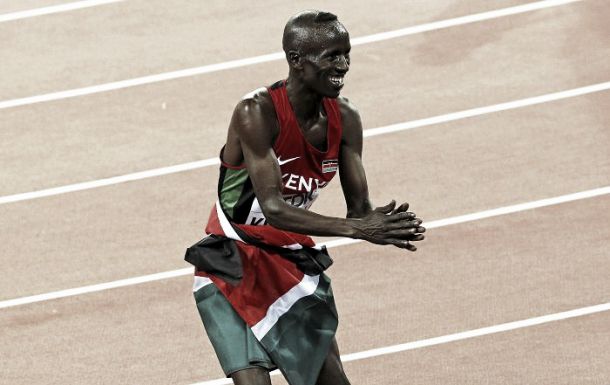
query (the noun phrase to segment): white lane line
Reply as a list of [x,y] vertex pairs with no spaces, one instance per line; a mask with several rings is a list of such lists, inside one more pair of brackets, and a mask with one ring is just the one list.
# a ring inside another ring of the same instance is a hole
[[[494,217],[554,205],[610,194],[610,186],[605,187],[544,199],[487,210],[443,219],[426,222],[422,225],[427,229],[431,229]],[[362,241],[358,239],[342,238],[323,243],[329,248],[357,243]]]
[[113,3],[126,1],[124,0],[83,0],[85,1],[80,1],[62,4],[27,10],[3,14],[0,15],[0,22],[12,21],[20,19],[69,11]]
[[[469,214],[442,219],[425,223],[426,228],[431,229],[508,214],[589,198],[610,194],[610,186],[604,187],[555,197],[487,210]],[[36,295],[0,301],[0,309],[72,296],[149,282],[186,275],[193,274],[193,268],[182,269],[108,282],[99,284],[52,292]],[[362,241],[344,238],[321,243],[329,248],[333,248],[360,242]]]
[[62,194],[90,189],[154,177],[186,171],[220,164],[218,157],[208,159],[149,170],[118,176],[68,185],[36,191],[5,196],[0,197],[0,204],[10,203]]
[[345,362],[353,361],[388,354],[437,345],[472,338],[534,326],[556,321],[604,312],[610,310],[610,302],[602,304],[532,318],[511,322],[496,325],[438,337],[375,349],[346,355],[342,357]]
[[548,1],[541,1],[490,11],[449,19],[391,31],[369,35],[357,38],[351,40],[352,45],[358,45],[376,42],[410,35],[420,33],[447,28],[455,26],[488,20],[502,17],[519,14],[572,3],[583,0],[550,0]]
[[98,284],[57,291],[42,294],[2,301],[0,303],[0,309],[12,307],[27,304],[68,297],[107,290],[150,282],[187,275],[195,273],[192,267],[186,268],[147,275],[114,281]]
[[[447,335],[379,348],[350,354],[342,355],[340,359],[344,362],[348,362],[401,352],[433,346],[509,331],[579,317],[605,312],[610,310],[610,303],[605,303],[597,305],[590,306],[552,314],[515,321]],[[225,378],[200,382],[191,385],[219,385],[232,384],[231,379]],[[272,375],[280,375],[279,369],[269,373]]]
[[610,82],[605,82],[584,87],[553,93],[488,106],[470,109],[423,119],[408,122],[400,123],[388,126],[365,130],[364,137],[368,137],[400,131],[420,127],[448,122],[491,113],[520,108],[564,99],[588,94],[603,91],[610,89]]
[[[584,87],[503,103],[456,112],[418,120],[404,122],[376,128],[364,130],[364,137],[369,137],[447,122],[502,111],[524,107],[579,96],[610,89],[610,82],[605,82]],[[30,192],[14,194],[0,197],[0,204],[4,204],[51,196],[90,189],[159,176],[221,164],[218,158],[209,158],[209,159],[186,163],[97,180],[67,185]]]
[[[214,72],[284,59],[284,52],[276,52],[269,54],[219,63],[130,79],[86,87],[27,97],[9,100],[0,102],[0,109],[8,108],[87,95],[130,87]],[[410,27],[356,38],[351,40],[353,46],[371,43],[429,31],[512,15],[578,2],[583,0],[545,0],[537,2],[460,17]]]

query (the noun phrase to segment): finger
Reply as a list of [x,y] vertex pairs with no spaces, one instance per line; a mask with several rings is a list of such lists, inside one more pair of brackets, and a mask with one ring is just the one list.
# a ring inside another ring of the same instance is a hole
[[394,213],[388,216],[388,221],[394,222],[398,221],[413,220],[417,219],[415,214],[411,212],[401,212],[393,214]]
[[425,239],[425,236],[422,234],[416,234],[412,236],[408,239],[411,243],[411,241],[420,241]]
[[384,214],[388,214],[392,212],[396,204],[396,201],[394,200],[393,199],[390,203],[384,206],[375,208],[375,210],[373,211],[379,212]]
[[415,228],[411,228],[403,229],[405,228],[401,228],[399,229],[389,230],[387,231],[383,234],[386,238],[391,239],[395,238],[403,240],[408,240],[412,239],[415,235],[418,235]]
[[406,202],[402,204],[399,207],[395,208],[392,214],[400,213],[401,212],[405,212],[407,211],[409,207],[409,203],[406,203]]
[[399,239],[405,241],[405,240],[410,241],[420,241],[425,239],[424,235],[416,232],[416,229],[405,229],[393,230],[389,231],[384,234],[387,239]]
[[[421,221],[420,219],[410,220],[406,220],[396,221],[392,218],[388,218],[389,223],[385,224],[386,228],[391,230],[396,229],[412,229],[416,230],[421,227]],[[413,231],[416,232],[418,231]]]
[[397,247],[404,249],[406,249],[413,252],[417,250],[417,247],[409,242],[410,241],[398,240],[393,240],[392,242],[388,242],[391,244]]
[[409,246],[410,245],[408,240],[400,239],[388,239],[386,244],[390,244],[399,248],[407,249]]

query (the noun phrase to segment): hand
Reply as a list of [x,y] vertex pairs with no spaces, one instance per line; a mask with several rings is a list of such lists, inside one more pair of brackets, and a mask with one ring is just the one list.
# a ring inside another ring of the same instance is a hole
[[389,244],[415,252],[417,248],[409,242],[420,241],[424,239],[425,228],[421,226],[422,220],[416,217],[414,213],[407,211],[409,206],[408,203],[404,203],[397,207],[395,201],[391,201],[388,205],[377,208],[367,215],[359,219],[354,220],[352,224],[356,231],[356,238],[364,239],[372,243],[381,244]]

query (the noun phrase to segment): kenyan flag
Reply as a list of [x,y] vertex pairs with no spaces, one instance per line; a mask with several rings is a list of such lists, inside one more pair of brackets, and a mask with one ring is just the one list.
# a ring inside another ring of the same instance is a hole
[[303,246],[314,247],[313,239],[305,236],[281,231],[269,226],[251,226],[230,224],[218,204],[210,217],[206,231],[241,241],[235,242],[242,259],[243,277],[239,284],[234,286],[219,278],[212,275],[207,275],[225,296],[239,315],[250,327],[257,338],[291,385],[314,385],[337,328],[338,319],[329,277],[324,274],[309,276],[300,271],[294,263],[275,253],[244,242],[234,229],[259,241],[272,245],[297,249]]

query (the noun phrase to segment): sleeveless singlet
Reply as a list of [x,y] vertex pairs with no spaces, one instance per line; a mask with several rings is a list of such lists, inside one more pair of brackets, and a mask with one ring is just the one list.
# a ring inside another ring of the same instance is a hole
[[[309,209],[318,196],[322,188],[326,186],[335,175],[338,169],[338,158],[342,134],[342,130],[340,109],[336,99],[323,98],[323,104],[327,117],[327,141],[325,151],[318,150],[306,140],[301,130],[287,95],[285,81],[278,81],[268,89],[273,102],[279,124],[279,132],[273,147],[281,170],[283,183],[282,196],[287,203],[298,208]],[[266,220],[256,197],[245,165],[236,167],[226,164],[221,160],[220,174],[218,188],[219,201],[224,212],[233,223],[248,225],[266,225]]]

